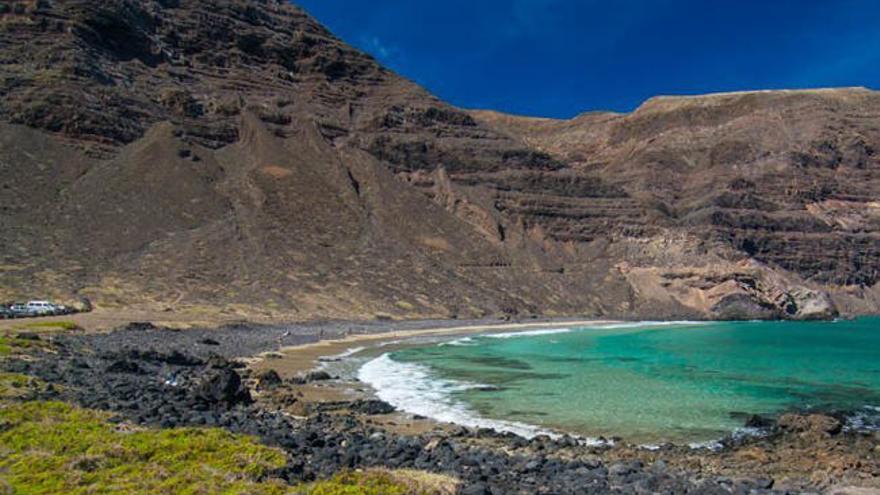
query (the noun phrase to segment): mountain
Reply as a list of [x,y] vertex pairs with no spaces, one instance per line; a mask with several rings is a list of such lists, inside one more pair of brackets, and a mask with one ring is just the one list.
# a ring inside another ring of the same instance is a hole
[[427,317],[564,314],[667,318],[826,317],[835,313],[875,313],[880,307],[880,156],[880,94],[864,89],[748,93],[651,99],[631,114],[588,113],[566,122],[456,109],[339,40],[299,8],[275,0],[27,0],[0,5],[0,239],[0,300],[46,295],[63,299],[83,295],[102,305],[203,308],[249,315],[262,312],[293,318]]
[[712,314],[735,317],[759,317],[779,313],[796,315],[800,312],[793,300],[817,291],[829,291],[836,306],[847,312],[874,312],[877,308],[877,283],[880,272],[880,132],[880,94],[860,87],[826,90],[741,92],[690,97],[659,97],[649,100],[631,114],[588,113],[568,121],[514,117],[490,112],[472,112],[477,119],[563,161],[583,180],[602,180],[626,192],[626,197],[639,203],[640,216],[620,208],[606,209],[590,204],[566,205],[560,216],[576,217],[583,207],[592,213],[590,222],[539,222],[551,238],[589,241],[607,225],[613,225],[609,237],[628,248],[616,255],[626,263],[620,269],[637,290],[675,299],[690,307],[707,307]]

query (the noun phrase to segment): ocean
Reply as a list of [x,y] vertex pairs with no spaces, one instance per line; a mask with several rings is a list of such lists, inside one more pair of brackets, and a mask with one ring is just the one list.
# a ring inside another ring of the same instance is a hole
[[630,442],[648,444],[667,442],[702,444],[735,432],[749,432],[742,427],[750,414],[773,416],[790,411],[846,412],[849,428],[868,429],[880,426],[880,317],[826,322],[647,322],[600,325],[596,327],[539,330],[420,342],[372,356],[357,371],[358,377],[375,388],[378,396],[405,411],[472,427],[488,427],[525,435],[570,433],[591,439],[618,437]]

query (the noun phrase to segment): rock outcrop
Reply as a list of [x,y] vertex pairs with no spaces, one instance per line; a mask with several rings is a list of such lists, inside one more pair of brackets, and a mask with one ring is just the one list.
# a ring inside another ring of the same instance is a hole
[[243,384],[240,376],[236,371],[227,368],[225,369],[214,369],[206,371],[204,375],[195,387],[193,394],[198,399],[213,404],[218,403],[230,406],[243,403],[249,403],[252,401],[249,390]]
[[654,98],[631,114],[592,113],[565,122],[459,110],[443,102],[339,40],[299,8],[277,0],[113,0],[105,2],[15,0],[0,13],[0,174],[5,178],[0,193],[0,300],[37,295],[88,297],[98,305],[205,306],[251,316],[371,318],[565,314],[666,318],[815,318],[878,311],[880,156],[880,94],[863,89],[749,93],[686,98]]
[[781,416],[777,421],[777,427],[783,431],[796,433],[806,437],[826,437],[837,434],[841,431],[843,426],[840,420],[830,416],[819,414],[804,415],[789,413]]

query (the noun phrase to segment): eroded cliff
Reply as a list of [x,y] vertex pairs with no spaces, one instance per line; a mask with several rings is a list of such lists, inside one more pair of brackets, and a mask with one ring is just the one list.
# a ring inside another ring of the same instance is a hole
[[251,0],[31,1],[0,5],[0,173],[4,178],[0,196],[0,300],[46,294],[61,298],[87,294],[100,304],[201,307],[250,314],[255,311],[300,318],[396,316],[400,317],[565,314],[647,317],[826,317],[837,312],[875,312],[880,305],[876,284],[880,267],[879,96],[865,89],[758,93],[653,99],[631,114],[592,113],[565,122],[455,109],[340,41],[303,11],[284,2]]

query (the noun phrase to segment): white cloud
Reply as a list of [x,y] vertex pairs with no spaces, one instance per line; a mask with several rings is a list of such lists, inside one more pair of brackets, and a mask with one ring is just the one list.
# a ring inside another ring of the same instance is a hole
[[400,51],[396,47],[387,45],[379,37],[370,35],[362,35],[360,41],[360,47],[377,58],[383,61],[387,61],[397,55]]

